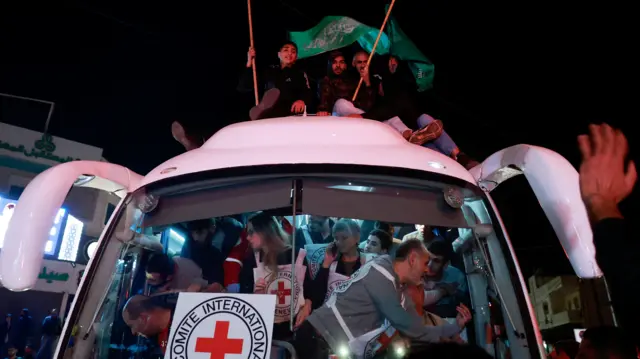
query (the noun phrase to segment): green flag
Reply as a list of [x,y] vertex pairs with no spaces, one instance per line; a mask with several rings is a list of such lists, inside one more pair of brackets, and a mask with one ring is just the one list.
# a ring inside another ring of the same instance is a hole
[[[351,18],[340,16],[328,16],[321,20],[319,24],[309,30],[301,32],[289,32],[290,40],[298,46],[298,57],[302,59],[345,47],[357,42],[366,50],[370,51],[374,43],[379,31],[378,29],[365,25]],[[389,47],[389,40],[384,33],[377,47],[376,53],[383,55],[388,53]]]
[[[392,17],[390,17],[387,25],[385,31],[390,42],[390,48],[388,52],[393,55],[406,62],[411,70],[416,80],[418,91],[422,92],[432,87],[434,75],[434,65],[428,59],[405,34],[399,26],[396,20]],[[388,4],[386,9],[388,10]]]
[[[365,25],[351,18],[340,16],[327,16],[319,24],[307,31],[289,33],[290,38],[298,47],[298,57],[302,59],[334,50],[351,45],[356,42],[366,51],[371,52],[379,31],[378,29]],[[380,55],[391,54],[406,62],[415,77],[418,91],[424,91],[432,87],[434,72],[434,66],[405,34],[398,25],[396,20],[390,17],[385,30],[376,48],[376,53]]]

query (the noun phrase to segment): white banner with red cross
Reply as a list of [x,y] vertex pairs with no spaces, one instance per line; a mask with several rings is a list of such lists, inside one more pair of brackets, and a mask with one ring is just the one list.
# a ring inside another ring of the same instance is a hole
[[214,359],[237,358],[266,359],[270,356],[276,299],[276,295],[242,294],[212,293],[180,293],[177,303],[171,327],[165,359]]

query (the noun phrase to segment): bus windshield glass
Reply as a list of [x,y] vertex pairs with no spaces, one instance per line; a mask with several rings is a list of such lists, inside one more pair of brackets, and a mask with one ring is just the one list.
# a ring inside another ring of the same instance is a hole
[[[291,358],[293,330],[299,317],[319,312],[331,297],[345,295],[334,291],[337,286],[372,261],[388,254],[390,262],[404,241],[421,241],[430,255],[420,282],[398,286],[398,298],[411,298],[402,303],[428,327],[456,323],[457,308],[462,304],[472,309],[473,317],[464,330],[440,340],[473,343],[487,349],[493,356],[527,358],[536,350],[536,341],[514,259],[482,192],[473,186],[450,182],[406,178],[335,174],[324,175],[212,180],[139,190],[125,200],[99,246],[61,338],[59,357],[72,358],[160,358],[173,349],[170,340],[171,324],[179,294],[189,292],[215,293],[270,294],[275,296],[271,357]],[[399,333],[394,340],[376,349],[376,355],[382,357],[402,344],[405,351],[422,344]],[[186,341],[184,351],[206,350],[192,338]],[[237,351],[253,350],[246,344],[238,344]]]

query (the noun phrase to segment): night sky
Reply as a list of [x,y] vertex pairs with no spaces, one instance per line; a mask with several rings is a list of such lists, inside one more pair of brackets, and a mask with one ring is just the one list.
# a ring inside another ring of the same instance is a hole
[[[48,132],[54,135],[104,148],[104,157],[143,174],[183,150],[170,136],[170,123],[177,120],[214,129],[246,119],[252,96],[235,93],[235,86],[244,65],[249,40],[245,0],[221,2],[81,1],[57,2],[0,2],[0,92],[43,99],[57,103]],[[576,2],[463,2],[439,0],[397,0],[393,13],[402,28],[435,65],[435,88],[422,98],[429,112],[442,119],[446,128],[464,152],[480,160],[499,149],[522,142],[552,148],[577,165],[579,160],[575,138],[591,122],[606,121],[623,129],[633,143],[638,134],[631,131],[638,117],[637,56],[631,5]],[[384,0],[319,1],[253,0],[254,26],[258,66],[276,62],[277,45],[285,39],[287,31],[307,30],[327,15],[345,15],[378,28],[384,17]],[[565,272],[566,261],[551,229],[522,177],[496,190],[497,203],[507,209],[502,212],[526,275],[533,273],[543,256],[550,272]],[[48,107],[0,99],[0,121],[42,132]]]

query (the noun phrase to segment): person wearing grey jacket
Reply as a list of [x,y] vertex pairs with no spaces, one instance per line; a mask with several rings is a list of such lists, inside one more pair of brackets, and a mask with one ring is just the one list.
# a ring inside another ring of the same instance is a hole
[[296,332],[293,344],[299,358],[327,358],[328,353],[348,353],[355,358],[369,358],[380,352],[396,330],[404,336],[416,341],[437,342],[442,338],[450,337],[459,333],[471,318],[469,309],[461,305],[458,309],[457,323],[438,326],[425,326],[410,298],[405,298],[402,294],[403,285],[416,285],[420,282],[430,255],[419,240],[410,240],[404,242],[398,247],[395,258],[385,255],[376,258],[366,264],[346,281],[338,286],[331,297],[324,305],[313,312],[300,326]]

